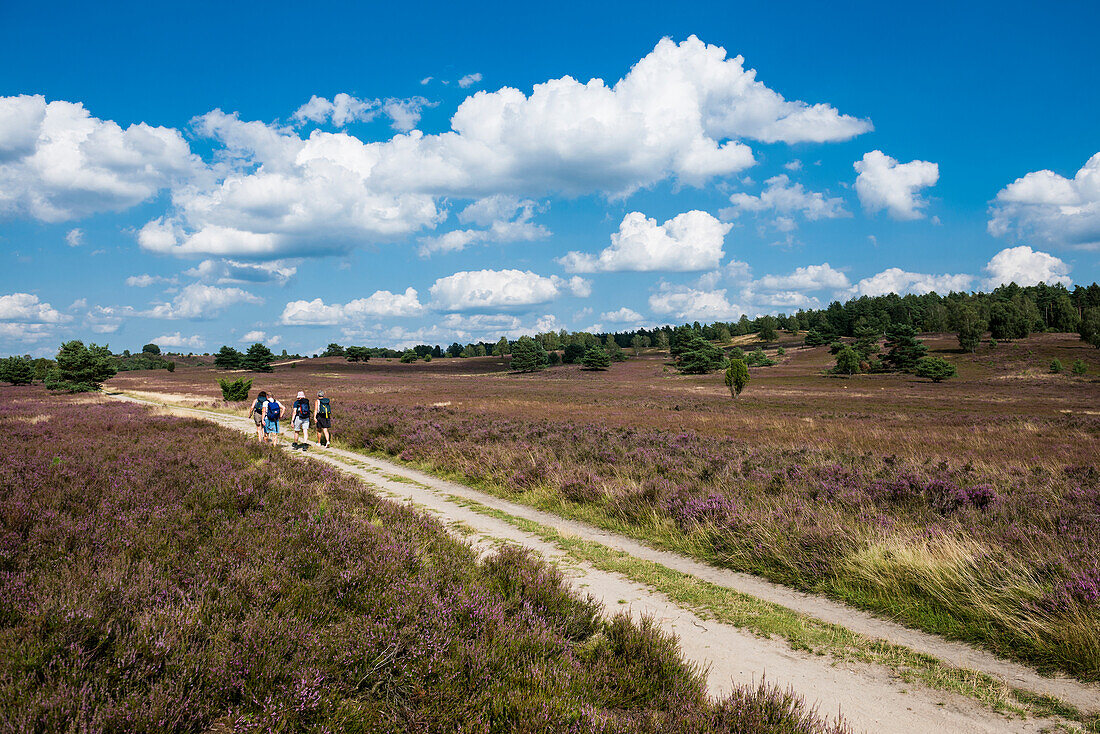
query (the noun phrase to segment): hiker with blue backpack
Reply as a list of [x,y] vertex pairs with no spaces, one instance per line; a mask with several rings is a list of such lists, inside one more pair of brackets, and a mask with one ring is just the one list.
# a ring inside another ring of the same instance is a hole
[[[305,451],[309,448],[308,437],[308,433],[311,413],[309,401],[304,392],[299,391],[293,404],[292,409],[292,423],[294,435],[293,448]],[[299,434],[302,434],[302,441],[299,441]]]
[[264,404],[263,409],[264,429],[265,437],[270,438],[272,445],[278,446],[279,442],[279,421],[283,410],[282,406],[272,394]]
[[329,431],[331,427],[331,408],[330,399],[326,397],[324,391],[319,391],[315,411],[318,442],[322,446],[329,446],[331,442]]

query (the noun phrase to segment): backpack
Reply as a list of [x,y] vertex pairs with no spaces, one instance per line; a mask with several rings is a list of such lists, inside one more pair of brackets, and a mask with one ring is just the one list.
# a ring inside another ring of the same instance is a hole
[[280,418],[282,406],[276,401],[272,400],[267,403],[267,416],[268,420],[276,421]]
[[310,418],[310,409],[308,399],[297,399],[295,403],[296,414],[299,418],[306,419]]
[[319,415],[326,418],[330,418],[331,416],[329,397],[319,399],[320,406]]
[[256,413],[262,414],[263,410],[263,406],[265,401],[265,399],[258,398],[255,403],[253,407],[253,412]]

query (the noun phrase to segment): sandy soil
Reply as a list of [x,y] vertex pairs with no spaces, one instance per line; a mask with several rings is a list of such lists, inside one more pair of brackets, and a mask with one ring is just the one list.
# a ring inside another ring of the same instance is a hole
[[[1056,696],[1086,711],[1100,711],[1100,688],[1067,678],[1045,678],[1019,664],[1005,661],[979,649],[912,630],[835,602],[787,589],[752,576],[715,568],[673,553],[655,550],[628,538],[507,501],[385,461],[335,449],[321,449],[314,444],[308,455],[359,477],[385,495],[417,505],[449,524],[455,523],[475,533],[466,539],[486,553],[501,541],[519,543],[557,562],[576,588],[597,598],[611,614],[625,609],[635,616],[648,615],[679,638],[683,656],[705,668],[711,693],[719,697],[736,684],[767,680],[789,687],[828,716],[842,715],[858,732],[1037,732],[1049,729],[1054,722],[1032,718],[1025,720],[1000,715],[971,699],[902,681],[882,667],[858,663],[839,663],[830,658],[791,649],[783,640],[762,638],[749,631],[702,618],[672,603],[668,598],[618,575],[569,561],[561,549],[502,520],[487,517],[453,500],[459,497],[575,535],[821,619],[873,637],[879,637],[934,656],[946,662],[995,676],[1018,688]],[[171,408],[175,412],[197,415],[250,434],[255,428],[247,419],[195,409]],[[162,403],[120,396],[114,397],[163,407]]]

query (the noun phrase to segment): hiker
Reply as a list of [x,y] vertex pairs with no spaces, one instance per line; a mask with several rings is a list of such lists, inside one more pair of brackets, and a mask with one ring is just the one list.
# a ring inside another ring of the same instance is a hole
[[[303,391],[299,391],[293,404],[292,413],[293,416],[292,423],[294,434],[293,448],[305,450],[309,448],[308,439],[308,433],[311,413],[308,399]],[[299,434],[302,433],[302,441],[299,443]]]
[[321,446],[328,446],[332,443],[329,432],[331,425],[331,408],[329,398],[325,397],[324,391],[319,391],[315,409],[316,423],[318,441]]
[[252,406],[250,416],[254,421],[256,428],[256,435],[258,441],[264,441],[264,426],[263,409],[267,399],[267,393],[264,391],[260,391],[256,400]]
[[272,394],[264,404],[263,410],[264,426],[265,435],[270,438],[272,445],[278,445],[279,439],[279,427],[278,423],[282,413],[282,406]]

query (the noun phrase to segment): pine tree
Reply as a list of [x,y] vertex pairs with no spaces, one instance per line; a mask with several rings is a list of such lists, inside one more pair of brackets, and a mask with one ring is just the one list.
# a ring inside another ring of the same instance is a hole
[[236,349],[227,345],[223,345],[215,357],[214,364],[217,369],[228,370],[240,369],[243,357],[243,355]]
[[917,332],[914,327],[904,324],[899,324],[892,327],[887,333],[886,345],[888,350],[884,360],[899,371],[910,371],[915,368],[918,361],[925,356],[927,349],[917,337]]
[[836,363],[832,371],[836,374],[852,375],[860,372],[860,356],[857,351],[848,345],[843,345],[841,349],[836,353]]
[[32,385],[35,375],[34,364],[29,357],[13,356],[0,361],[0,380],[15,385]]
[[512,370],[518,372],[534,372],[542,369],[548,364],[548,356],[541,343],[528,336],[521,336],[512,347],[512,356],[510,364]]
[[85,392],[99,390],[103,382],[116,374],[116,369],[113,365],[109,347],[92,344],[86,347],[82,341],[74,340],[65,343],[61,346],[56,359],[56,366],[47,377],[45,383],[47,388],[72,392]]
[[722,351],[697,333],[687,339],[683,344],[677,362],[677,369],[684,374],[703,374],[714,371],[720,368],[724,360],[724,355]]
[[263,343],[253,343],[248,349],[242,360],[241,365],[243,369],[253,372],[265,372],[269,373],[274,371],[270,363],[274,361],[274,355]]
[[594,346],[586,351],[580,361],[584,368],[588,370],[607,370],[611,364],[611,358],[600,346]]

